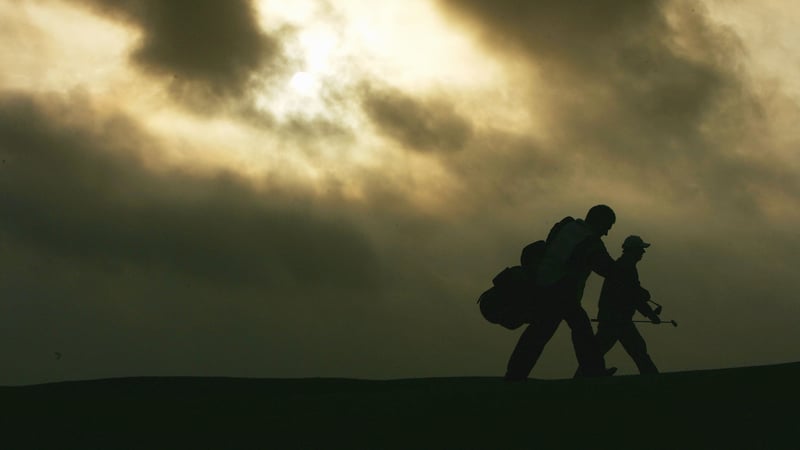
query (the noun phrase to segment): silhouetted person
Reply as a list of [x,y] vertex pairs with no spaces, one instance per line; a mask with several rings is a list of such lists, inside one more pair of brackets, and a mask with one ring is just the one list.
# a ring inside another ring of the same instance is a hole
[[572,332],[572,340],[576,356],[583,376],[599,376],[608,375],[603,358],[595,342],[593,330],[588,315],[580,303],[588,276],[593,271],[602,276],[607,275],[615,261],[609,255],[600,237],[606,235],[617,219],[612,209],[605,205],[596,205],[590,209],[584,220],[567,217],[555,225],[548,235],[544,252],[536,270],[536,279],[542,298],[532,323],[524,330],[509,359],[505,378],[510,381],[523,380],[527,378],[547,343],[552,337],[562,320],[566,321]]
[[[526,281],[522,286],[525,292],[522,293],[522,297],[534,298],[538,297],[539,288],[537,285],[537,271],[544,254],[546,247],[545,241],[540,240],[527,245],[523,248],[520,258],[520,264]],[[523,323],[530,323],[536,315],[539,307],[538,302],[523,302],[522,309],[519,313]]]
[[649,305],[650,293],[641,286],[636,265],[642,258],[649,243],[645,243],[639,236],[632,235],[627,237],[622,245],[623,253],[617,260],[604,281],[599,300],[597,343],[603,356],[619,341],[638,367],[640,374],[659,373],[647,351],[646,343],[633,322],[633,315],[637,310],[655,323],[660,323],[660,319]]

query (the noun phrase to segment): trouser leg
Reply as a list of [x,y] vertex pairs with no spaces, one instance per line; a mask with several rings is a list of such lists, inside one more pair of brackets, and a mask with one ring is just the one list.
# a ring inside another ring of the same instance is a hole
[[564,318],[571,329],[571,333],[574,350],[579,364],[578,374],[582,376],[600,376],[605,375],[605,362],[596,342],[594,334],[589,317],[585,310],[579,305],[569,309],[564,316]]
[[558,327],[561,321],[561,317],[556,314],[550,314],[539,319],[530,324],[524,331],[520,337],[509,359],[505,376],[506,380],[525,380],[529,375],[541,354],[546,343],[551,339]]
[[659,372],[648,353],[645,341],[633,323],[624,326],[624,331],[620,336],[620,341],[626,351],[631,357],[637,366],[641,374],[654,374]]
[[606,355],[617,342],[619,338],[619,331],[617,326],[611,325],[601,322],[598,325],[598,330],[595,336],[596,344],[601,355]]

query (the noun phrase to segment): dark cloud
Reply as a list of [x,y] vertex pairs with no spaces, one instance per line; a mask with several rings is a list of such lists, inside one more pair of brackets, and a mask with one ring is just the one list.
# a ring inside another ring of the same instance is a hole
[[[378,274],[370,244],[345,223],[321,216],[305,205],[304,194],[288,195],[270,191],[258,193],[235,175],[222,172],[209,178],[179,172],[153,173],[145,169],[144,150],[159,145],[124,117],[82,115],[83,105],[50,103],[47,107],[23,97],[5,96],[0,104],[0,147],[4,163],[2,207],[8,212],[1,225],[8,236],[57,253],[104,264],[108,261],[127,261],[135,264],[152,265],[206,279],[235,284],[271,285],[313,280],[312,285],[325,286],[374,287]],[[72,119],[62,123],[57,118],[68,110]]]
[[[663,1],[600,1],[589,4],[577,1],[550,1],[523,3],[512,1],[453,0],[442,2],[448,9],[477,27],[479,34],[494,51],[527,63],[531,68],[530,82],[541,86],[531,104],[546,103],[542,119],[552,127],[551,132],[571,144],[586,144],[583,150],[617,152],[629,157],[649,150],[633,147],[649,140],[656,141],[667,132],[679,129],[685,133],[685,125],[694,123],[717,84],[718,71],[675,54],[669,46],[669,39],[674,36],[663,14]],[[638,138],[647,138],[640,142],[631,142]],[[655,137],[652,131],[662,131]]]
[[[412,376],[418,373],[458,373],[468,358],[442,362],[440,356],[465,337],[462,329],[447,326],[461,294],[448,287],[448,258],[430,258],[431,252],[443,254],[439,237],[448,232],[446,225],[414,212],[406,201],[387,202],[380,194],[352,205],[333,193],[323,197],[296,186],[273,183],[260,190],[230,172],[201,173],[154,164],[162,143],[142,130],[130,117],[93,108],[90,98],[34,97],[6,92],[0,98],[0,206],[5,212],[0,223],[1,312],[10,325],[4,329],[0,350],[18,363],[19,370],[3,374],[4,383],[28,383],[62,378],[168,374],[216,374],[266,376]],[[64,354],[57,369],[50,365],[55,351]]]
[[[103,15],[140,28],[142,35],[131,55],[131,62],[146,72],[158,76],[172,99],[192,112],[202,116],[235,117],[261,129],[268,129],[308,146],[320,136],[347,139],[351,130],[329,118],[300,116],[285,118],[275,117],[273,113],[256,105],[279,95],[288,88],[287,76],[297,69],[298,55],[289,55],[285,49],[296,41],[298,28],[285,24],[277,29],[266,31],[260,26],[255,3],[251,0],[216,1],[212,0],[189,1],[181,0],[164,2],[159,0],[68,0],[85,6]],[[341,101],[323,98],[329,107],[335,107]]]
[[191,1],[187,0],[168,1],[150,0],[73,0],[92,7],[103,13],[141,28],[143,34],[139,45],[132,56],[135,62],[148,71],[167,77],[172,82],[175,95],[179,97],[194,96],[202,94],[207,97],[216,97],[241,94],[255,72],[267,74],[274,71],[281,54],[279,37],[266,34],[259,26],[253,4],[250,0],[236,0],[221,2],[210,0]]
[[[578,0],[525,2],[513,0],[488,1],[484,0],[441,0],[442,4],[457,12],[462,13],[470,20],[485,26],[483,36],[499,49],[511,52],[520,51],[568,68],[576,64],[586,67],[603,67],[614,63],[622,55],[633,57],[632,51],[646,49],[653,37],[662,34],[666,28],[660,7],[665,2],[658,0],[643,1],[629,0],[601,0],[590,4]],[[638,59],[649,57],[647,52],[642,52]]]
[[467,118],[456,111],[453,105],[446,100],[425,97],[418,98],[393,88],[379,88],[369,87],[362,91],[364,110],[381,133],[395,140],[405,148],[414,151],[440,153],[449,153],[461,150],[471,138],[473,131],[473,126]]
[[771,147],[769,139],[757,139],[768,128],[764,102],[746,71],[746,56],[738,37],[730,30],[713,22],[702,5],[679,1],[601,1],[589,3],[574,1],[552,1],[521,3],[516,1],[442,0],[447,12],[479,33],[484,43],[494,52],[527,63],[533,94],[531,101],[538,119],[544,123],[546,136],[534,137],[543,143],[544,154],[559,155],[561,167],[578,177],[597,180],[604,178],[671,202],[708,202],[741,217],[760,213],[756,186],[795,197],[800,194],[796,181],[779,187],[773,180],[788,180],[786,168],[764,166],[751,149]]

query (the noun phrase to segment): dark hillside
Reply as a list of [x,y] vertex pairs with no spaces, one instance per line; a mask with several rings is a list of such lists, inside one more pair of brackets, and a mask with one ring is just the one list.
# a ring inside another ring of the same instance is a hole
[[0,387],[3,448],[148,449],[202,448],[215,449],[254,448],[356,449],[529,448],[638,448],[643,449],[800,448],[797,431],[797,403],[800,398],[800,363],[780,365],[587,380],[534,380],[512,385],[495,378],[445,378],[378,381],[343,379],[252,379],[177,377],[173,378],[133,378],[67,382],[17,387]]

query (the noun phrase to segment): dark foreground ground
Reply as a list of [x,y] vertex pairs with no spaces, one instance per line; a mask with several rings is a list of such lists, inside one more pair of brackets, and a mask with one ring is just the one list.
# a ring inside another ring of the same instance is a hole
[[798,402],[800,394],[800,363],[782,365],[585,380],[531,380],[527,383],[507,384],[497,378],[447,378],[380,381],[337,379],[136,378],[68,382],[18,387],[0,387],[0,448],[15,449],[69,448],[74,449],[227,449],[248,448],[271,449],[383,449],[444,449],[575,448],[598,449],[630,448],[645,449],[757,449],[800,448]]

